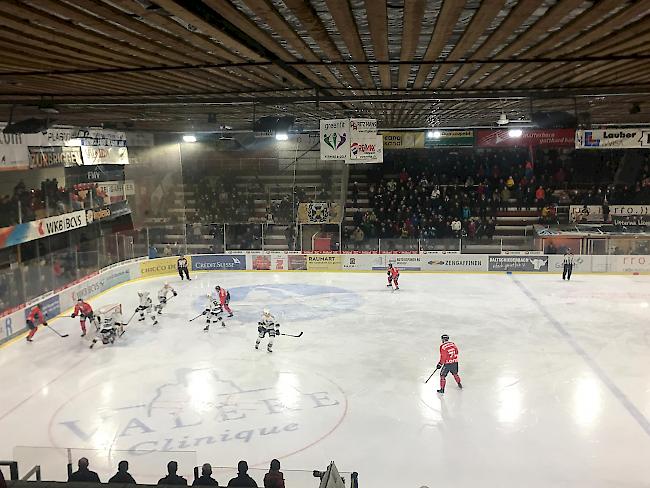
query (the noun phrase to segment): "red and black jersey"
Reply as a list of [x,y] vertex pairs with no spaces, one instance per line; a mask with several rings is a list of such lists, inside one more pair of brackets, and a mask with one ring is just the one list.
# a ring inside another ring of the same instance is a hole
[[440,357],[439,364],[449,364],[458,362],[458,358],[459,352],[457,347],[452,341],[448,341],[441,344],[440,349]]

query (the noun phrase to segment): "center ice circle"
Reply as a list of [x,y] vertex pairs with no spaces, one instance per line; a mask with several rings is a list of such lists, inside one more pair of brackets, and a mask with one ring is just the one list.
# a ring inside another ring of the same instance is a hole
[[75,395],[56,411],[50,422],[50,435],[54,446],[106,450],[123,453],[132,459],[135,455],[145,462],[147,457],[159,459],[167,451],[196,451],[198,459],[247,459],[251,465],[267,462],[268,458],[252,459],[251,453],[267,453],[272,457],[286,456],[305,449],[332,433],[345,417],[347,401],[344,393],[335,383],[319,374],[296,372],[276,372],[259,369],[252,371],[247,361],[223,360],[218,367],[192,368],[175,367],[150,369],[101,382]]

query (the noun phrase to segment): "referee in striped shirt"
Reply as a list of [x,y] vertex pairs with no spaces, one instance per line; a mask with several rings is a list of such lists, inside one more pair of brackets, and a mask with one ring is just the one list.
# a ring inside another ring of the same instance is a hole
[[570,249],[567,249],[564,255],[563,260],[563,268],[562,279],[570,280],[574,263],[574,258],[572,253]]

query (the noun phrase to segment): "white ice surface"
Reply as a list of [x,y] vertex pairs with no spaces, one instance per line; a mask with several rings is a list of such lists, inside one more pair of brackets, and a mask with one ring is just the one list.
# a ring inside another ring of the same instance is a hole
[[[650,276],[577,276],[568,284],[555,275],[499,275],[403,274],[399,293],[386,288],[383,274],[301,273],[225,273],[198,274],[192,282],[170,279],[180,295],[170,301],[158,327],[133,321],[117,344],[89,349],[87,341],[79,338],[78,320],[64,318],[51,322],[59,331],[71,334],[65,340],[40,327],[33,344],[20,340],[0,350],[0,459],[40,460],[46,479],[64,475],[54,471],[64,464],[53,449],[29,450],[16,445],[110,450],[109,471],[123,458],[131,459],[131,471],[138,481],[154,481],[164,474],[166,461],[179,458],[180,472],[191,478],[191,464],[209,462],[216,466],[235,466],[240,458],[263,470],[274,456],[281,460],[288,488],[318,486],[313,478],[289,470],[323,468],[333,459],[341,471],[358,471],[362,488],[439,486],[452,487],[650,487]],[[457,390],[450,376],[444,397],[437,396],[438,376],[423,384],[437,362],[438,337],[446,331],[460,348],[460,371],[465,389]],[[203,296],[217,283],[230,289],[235,317],[205,333],[202,319],[187,322],[203,309]],[[272,354],[254,349],[259,313],[268,305],[286,333],[304,332],[302,338],[279,337]],[[126,284],[90,302],[95,307],[120,301],[128,319],[137,303],[136,291],[146,289],[153,295],[168,277]],[[106,474],[99,457],[90,457],[105,482]],[[229,479],[225,470],[214,475],[223,486]],[[164,452],[169,451],[196,451],[196,455]],[[263,471],[252,472],[260,485]]]

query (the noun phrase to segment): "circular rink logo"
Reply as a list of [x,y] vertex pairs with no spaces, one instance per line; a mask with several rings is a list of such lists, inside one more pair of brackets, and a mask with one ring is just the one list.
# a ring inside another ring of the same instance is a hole
[[[256,323],[263,308],[268,307],[283,324],[296,323],[326,318],[335,315],[355,310],[361,306],[361,297],[355,292],[338,287],[307,284],[261,284],[255,285],[234,287],[229,289],[231,296],[230,306],[235,310],[237,319],[244,323]],[[194,306],[195,310],[203,310],[207,299],[204,295],[195,299]]]
[[[330,380],[317,374],[293,372],[274,372],[260,367],[251,373],[251,362],[240,360],[224,360],[220,368],[175,369],[159,368],[127,375],[87,389],[70,399],[55,412],[50,424],[50,434],[54,445],[127,451],[128,455],[145,457],[170,451],[197,451],[198,459],[248,459],[252,465],[266,461],[268,457],[286,456],[313,445],[334,431],[345,417],[347,402],[343,391]],[[257,452],[262,457],[254,459]]]

